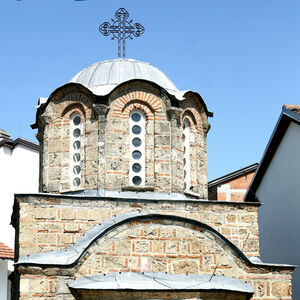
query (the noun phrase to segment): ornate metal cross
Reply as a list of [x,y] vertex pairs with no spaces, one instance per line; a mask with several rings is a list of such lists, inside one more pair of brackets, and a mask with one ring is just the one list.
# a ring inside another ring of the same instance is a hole
[[[107,22],[105,22],[99,26],[99,31],[105,36],[112,34],[112,39],[118,39],[118,57],[121,57],[121,51],[125,58],[125,40],[128,38],[132,39],[132,33],[136,37],[138,37],[144,33],[145,29],[141,24],[137,23],[132,24],[132,20],[128,21],[129,14],[126,9],[120,7],[115,14],[116,20],[112,19],[112,25]],[[122,47],[120,46],[122,42]]]

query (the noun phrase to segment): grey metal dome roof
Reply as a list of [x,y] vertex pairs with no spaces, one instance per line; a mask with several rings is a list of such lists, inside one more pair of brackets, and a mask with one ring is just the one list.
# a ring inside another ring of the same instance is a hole
[[119,59],[108,60],[96,63],[93,64],[84,69],[72,78],[70,82],[79,83],[85,86],[97,95],[105,95],[111,92],[115,87],[124,82],[134,79],[141,79],[153,82],[164,88],[172,94],[173,94],[179,91],[172,82],[162,71],[148,63],[130,59],[119,58]]

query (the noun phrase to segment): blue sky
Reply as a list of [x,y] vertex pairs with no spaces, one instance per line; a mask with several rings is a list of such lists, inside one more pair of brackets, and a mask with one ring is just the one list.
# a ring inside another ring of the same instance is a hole
[[253,163],[259,161],[278,118],[283,104],[300,104],[300,40],[300,1],[280,0],[191,0],[182,1],[166,0],[161,1],[125,0],[104,1],[96,0],[79,1],[67,0],[2,0],[0,4],[1,61],[0,84],[0,128],[8,130],[13,138],[22,137],[35,141],[34,132],[29,126],[35,119],[35,106],[39,97],[47,97],[56,88],[66,83],[80,70],[92,63],[117,57],[117,42],[101,35],[98,30],[100,24],[111,19],[118,8],[125,7],[134,21],[142,24],[146,30],[144,35],[127,43],[127,57],[148,62],[162,70],[180,90],[194,90],[201,94],[209,109],[214,112],[214,117],[210,119],[211,129],[208,135],[208,169],[210,180]]

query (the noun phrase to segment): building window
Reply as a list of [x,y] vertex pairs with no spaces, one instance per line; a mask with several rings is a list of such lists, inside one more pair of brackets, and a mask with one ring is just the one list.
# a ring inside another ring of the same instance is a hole
[[141,186],[145,185],[145,117],[144,113],[138,110],[133,110],[130,115],[129,127],[130,131],[130,162],[129,177],[130,185],[135,186]]
[[76,187],[74,188],[80,187],[81,183],[81,168],[82,164],[81,157],[81,126],[82,128],[81,116],[77,113],[75,113],[71,115],[70,120],[70,180],[70,184],[72,188]]
[[185,191],[189,191],[190,187],[190,122],[186,119],[184,120],[183,129],[183,136],[184,156],[184,189]]

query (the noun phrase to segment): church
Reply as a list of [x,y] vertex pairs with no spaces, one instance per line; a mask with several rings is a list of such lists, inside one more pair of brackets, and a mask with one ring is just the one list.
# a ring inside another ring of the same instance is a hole
[[[84,300],[107,299],[206,299],[215,300],[270,299],[292,299],[291,280],[294,266],[263,263],[260,259],[258,221],[258,211],[261,203],[254,199],[249,202],[208,200],[207,163],[207,135],[210,129],[209,120],[213,115],[199,93],[192,91],[180,91],[162,71],[148,63],[132,59],[118,58],[93,64],[82,70],[67,83],[54,90],[48,98],[39,98],[35,122],[31,127],[38,130],[37,137],[40,144],[39,193],[15,195],[12,222],[16,232],[15,245],[15,268],[12,292],[13,299],[79,299]],[[110,26],[106,21],[99,27],[104,35],[108,35]],[[143,33],[143,27],[136,23],[134,27],[136,37]]]

